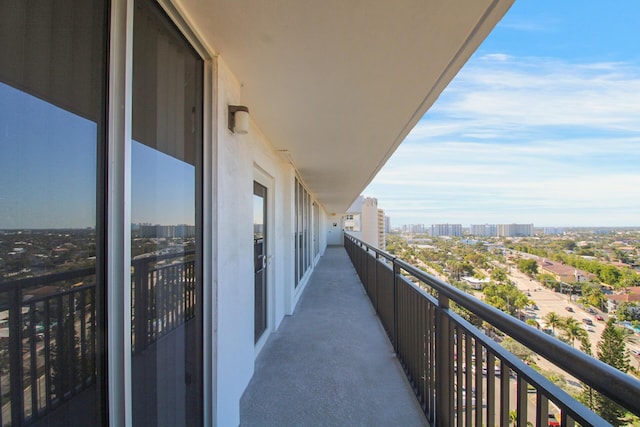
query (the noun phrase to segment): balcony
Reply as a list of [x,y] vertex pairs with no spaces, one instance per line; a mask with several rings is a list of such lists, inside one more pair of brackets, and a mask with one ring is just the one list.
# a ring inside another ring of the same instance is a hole
[[255,373],[241,401],[241,426],[380,425],[418,426],[428,424],[386,335],[343,248],[328,247],[316,268],[294,314],[284,319],[280,327],[271,337],[256,360]]
[[[545,377],[510,353],[479,329],[448,308],[453,301],[483,321],[494,326],[583,383],[602,393],[633,413],[640,414],[640,382],[422,272],[416,268],[349,236],[345,236],[346,255],[342,248],[329,248],[317,268],[295,314],[284,321],[257,359],[255,374],[241,401],[241,425],[312,425],[316,424],[421,425],[425,423],[437,426],[488,425],[547,426],[555,419],[564,426],[601,426],[607,423]],[[385,330],[389,340],[385,344],[379,335]],[[362,301],[363,293],[369,297],[370,305]],[[403,370],[407,378],[402,380],[397,377]],[[414,393],[408,396],[407,387]]]

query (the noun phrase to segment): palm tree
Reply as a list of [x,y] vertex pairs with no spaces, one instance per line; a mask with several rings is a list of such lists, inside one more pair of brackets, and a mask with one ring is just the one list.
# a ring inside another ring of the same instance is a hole
[[519,413],[515,410],[510,410],[509,413],[509,417],[510,421],[513,425],[515,427],[517,426],[518,414]]
[[578,320],[572,317],[568,317],[563,320],[561,326],[567,340],[570,340],[572,346],[573,346],[576,338],[580,338],[586,335],[585,330],[581,326]]
[[560,326],[562,323],[562,318],[556,313],[552,311],[548,313],[543,318],[547,324],[547,325],[551,327],[554,334],[555,336],[555,327]]

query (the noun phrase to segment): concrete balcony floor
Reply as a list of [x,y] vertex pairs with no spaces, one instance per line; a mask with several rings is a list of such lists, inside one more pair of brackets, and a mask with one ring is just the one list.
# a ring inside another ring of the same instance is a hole
[[241,426],[422,426],[428,424],[370,302],[343,247],[328,247],[316,268],[294,314],[284,319],[279,329],[272,335],[257,359],[255,373],[241,400]]

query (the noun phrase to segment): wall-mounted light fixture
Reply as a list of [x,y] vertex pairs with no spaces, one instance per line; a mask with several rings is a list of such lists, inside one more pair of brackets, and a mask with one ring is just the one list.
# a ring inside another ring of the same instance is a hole
[[228,105],[228,127],[231,132],[238,134],[247,134],[249,129],[249,111],[246,106],[242,106]]

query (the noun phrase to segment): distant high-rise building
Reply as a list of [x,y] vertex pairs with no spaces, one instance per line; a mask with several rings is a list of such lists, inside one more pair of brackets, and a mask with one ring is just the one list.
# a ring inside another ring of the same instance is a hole
[[385,223],[384,225],[384,229],[385,233],[389,233],[391,229],[391,225],[390,220],[391,222],[390,216],[385,216],[384,219]]
[[195,226],[182,224],[178,225],[162,225],[140,224],[138,228],[139,236],[143,238],[189,238],[196,235],[196,230]]
[[383,249],[385,249],[386,245],[386,238],[385,219],[384,210],[380,209],[378,209],[378,248]]
[[431,236],[455,236],[459,237],[462,236],[462,224],[432,224],[431,227]]
[[424,224],[406,224],[402,226],[402,231],[408,233],[416,233],[418,234],[427,232]]
[[470,234],[474,236],[491,237],[497,236],[497,224],[484,224],[476,225],[472,224],[470,227]]
[[544,230],[544,234],[549,235],[558,235],[563,234],[565,233],[565,229],[562,227],[545,227]]
[[351,234],[369,244],[380,249],[384,249],[386,243],[384,217],[384,211],[377,208],[377,198],[365,197],[361,195],[355,201],[344,216],[344,229]]
[[534,235],[533,230],[533,224],[512,224],[497,224],[497,236],[502,237],[528,237]]

